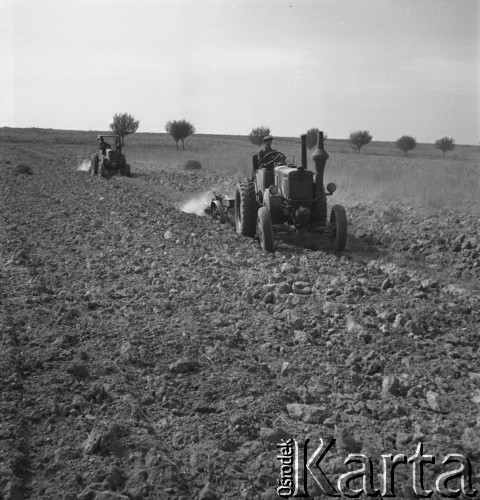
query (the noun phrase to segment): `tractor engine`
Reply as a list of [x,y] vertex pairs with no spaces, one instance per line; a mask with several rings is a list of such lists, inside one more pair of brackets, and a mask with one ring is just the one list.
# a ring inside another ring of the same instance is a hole
[[306,226],[309,222],[311,213],[309,208],[305,205],[300,205],[296,207],[296,208],[293,215],[293,219],[296,226]]
[[305,166],[301,165],[297,167],[285,166],[279,166],[275,168],[276,184],[282,196],[292,202],[311,201],[314,187],[313,176],[313,172],[306,170]]
[[306,226],[309,222],[311,214],[311,203],[314,187],[313,172],[309,171],[303,166],[296,167],[288,166],[280,166],[275,168],[276,183],[282,202],[282,210],[289,223],[296,226]]

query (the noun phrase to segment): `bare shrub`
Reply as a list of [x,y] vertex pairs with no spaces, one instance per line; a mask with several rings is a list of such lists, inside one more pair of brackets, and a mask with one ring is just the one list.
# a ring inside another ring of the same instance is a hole
[[21,164],[17,164],[13,171],[14,175],[33,175],[33,172],[30,166],[25,164],[19,163]]
[[187,170],[198,170],[202,169],[202,166],[200,162],[196,160],[189,160],[184,163],[184,169]]

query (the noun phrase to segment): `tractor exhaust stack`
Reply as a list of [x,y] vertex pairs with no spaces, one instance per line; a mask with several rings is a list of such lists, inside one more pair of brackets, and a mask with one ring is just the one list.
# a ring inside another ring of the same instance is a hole
[[[315,150],[312,154],[312,158],[315,164],[316,175],[317,195],[320,188],[324,193],[324,172],[327,161],[329,157],[328,153],[324,150],[324,140],[323,131],[319,131],[317,137],[317,146]],[[302,150],[302,156],[303,154],[303,148]]]
[[306,142],[307,138],[307,134],[302,134],[301,137],[301,164],[306,170],[307,168],[307,146]]

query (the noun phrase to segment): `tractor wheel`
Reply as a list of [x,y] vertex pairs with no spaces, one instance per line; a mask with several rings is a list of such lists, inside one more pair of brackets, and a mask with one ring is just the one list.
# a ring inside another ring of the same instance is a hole
[[94,154],[91,159],[91,163],[89,171],[90,171],[91,175],[98,175],[99,163],[99,158],[98,154]]
[[255,196],[255,190],[253,182],[251,179],[246,179],[239,182],[236,187],[235,198],[235,224],[237,233],[243,236],[254,237],[256,230],[256,218],[257,206]]
[[103,160],[100,162],[99,169],[99,174],[101,177],[105,177],[106,175],[106,173],[105,164]]
[[332,242],[332,246],[335,251],[342,251],[345,249],[347,236],[347,219],[345,210],[343,206],[339,205],[334,205],[331,211],[330,222],[331,235],[330,236]]
[[263,200],[263,204],[269,211],[271,219],[272,225],[278,224],[282,224],[285,222],[286,218],[282,212],[281,201],[280,197],[271,195],[268,189],[264,191]]
[[130,164],[126,164],[126,171],[125,175],[128,177],[131,177],[131,168]]
[[258,231],[260,238],[260,243],[263,250],[270,253],[274,252],[274,239],[272,223],[270,214],[269,210],[265,207],[261,207],[258,211],[257,218],[257,225]]
[[119,158],[118,164],[118,168],[120,175],[125,176],[127,176],[127,166],[126,159],[125,155],[121,154]]
[[222,224],[226,223],[226,218],[225,211],[222,204],[217,200],[216,200],[212,202],[211,209],[212,219],[217,220]]

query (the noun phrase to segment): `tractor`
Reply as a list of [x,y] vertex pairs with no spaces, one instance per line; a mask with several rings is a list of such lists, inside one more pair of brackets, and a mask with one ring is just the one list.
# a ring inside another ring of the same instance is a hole
[[333,194],[337,187],[333,182],[324,187],[324,169],[329,156],[325,150],[323,132],[319,131],[317,138],[317,146],[312,155],[315,166],[316,173],[307,170],[307,159],[306,134],[301,135],[301,165],[288,164],[277,164],[271,169],[259,168],[258,154],[253,156],[253,170],[251,178],[242,179],[236,186],[234,202],[236,232],[242,236],[253,237],[258,233],[262,249],[268,252],[274,252],[275,247],[273,226],[287,224],[302,233],[309,232],[324,234],[330,238],[333,249],[338,252],[345,250],[347,235],[347,219],[344,207],[337,204],[332,207],[329,220],[327,222],[327,197]]
[[[97,137],[97,141],[100,141],[100,154],[96,154],[92,155],[89,171],[92,175],[99,175],[106,178],[107,172],[114,173],[118,173],[129,178],[131,174],[131,166],[126,162],[126,158],[122,151],[123,142],[121,137],[117,135],[102,135]],[[104,142],[104,139],[112,139],[112,144]]]

